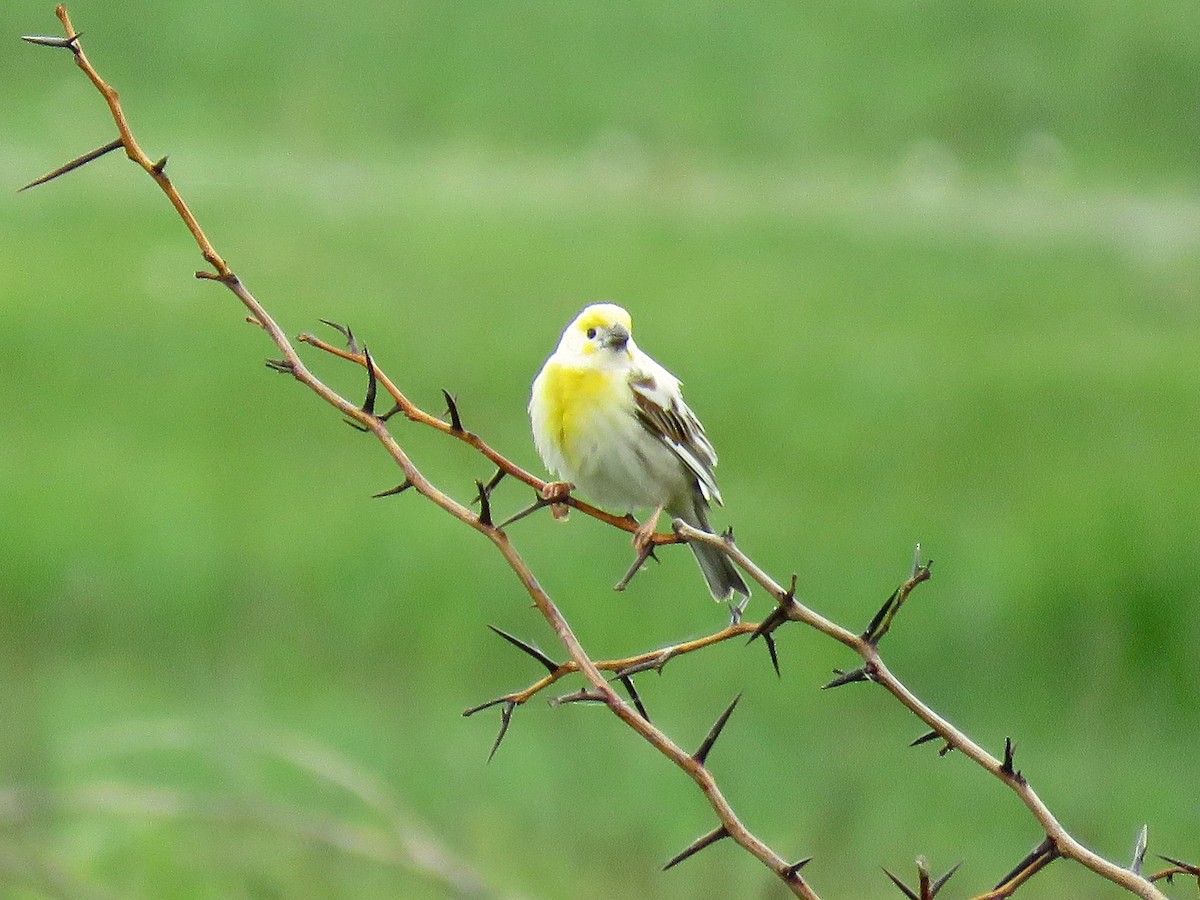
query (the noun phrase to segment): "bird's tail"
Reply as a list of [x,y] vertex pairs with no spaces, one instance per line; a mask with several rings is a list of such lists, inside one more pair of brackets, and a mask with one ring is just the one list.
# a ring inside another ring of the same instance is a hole
[[[690,545],[714,599],[718,601],[728,601],[736,594],[748,597],[750,592],[740,574],[728,556],[715,547],[693,541]],[[699,529],[713,533],[708,517],[708,506],[703,497],[697,496],[690,509],[670,512],[676,517]]]

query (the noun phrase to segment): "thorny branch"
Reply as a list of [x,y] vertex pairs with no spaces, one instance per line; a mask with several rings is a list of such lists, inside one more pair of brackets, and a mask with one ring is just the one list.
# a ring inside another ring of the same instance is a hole
[[[799,873],[808,860],[790,864],[747,829],[727,801],[705,762],[738,701],[729,704],[695,754],[689,754],[652,724],[634,688],[633,675],[651,669],[660,670],[671,659],[743,635],[764,638],[778,669],[771,633],[788,622],[800,622],[845,645],[861,657],[864,665],[850,672],[838,672],[828,689],[859,681],[878,683],[933,730],[913,744],[936,739],[965,755],[1014,791],[1045,831],[1046,840],[994,889],[976,899],[1007,897],[1052,860],[1067,857],[1140,897],[1166,900],[1152,882],[1180,875],[1200,877],[1196,867],[1165,857],[1172,867],[1146,879],[1140,873],[1144,837],[1134,866],[1123,868],[1088,850],[1063,828],[1013,763],[1013,743],[1007,738],[1003,761],[994,757],[909,691],[884,664],[878,647],[914,588],[930,577],[930,565],[917,558],[910,577],[893,593],[861,634],[849,631],[797,600],[795,575],[785,590],[735,544],[731,534],[713,535],[676,520],[674,534],[655,534],[655,545],[697,540],[721,549],[773,597],[777,608],[760,623],[736,623],[703,638],[615,660],[595,662],[588,656],[550,596],[542,588],[504,529],[512,522],[543,507],[567,505],[619,529],[632,532],[637,525],[630,517],[614,516],[562,493],[505,457],[465,427],[456,400],[446,392],[447,420],[429,413],[415,405],[384,372],[347,327],[330,324],[347,339],[345,350],[305,333],[297,341],[365,367],[368,375],[367,399],[358,405],[328,387],[303,363],[290,339],[215,249],[166,172],[167,157],[152,161],[135,140],[115,89],[102,79],[85,54],[64,5],[55,9],[66,37],[26,37],[30,43],[67,50],[107,103],[119,138],[31,182],[26,188],[50,181],[118,148],[157,183],[184,222],[211,270],[196,272],[198,278],[219,282],[232,292],[249,312],[248,320],[265,331],[283,356],[267,365],[292,376],[341,413],[355,427],[374,436],[403,472],[403,482],[377,497],[414,490],[493,542],[565,649],[569,658],[560,664],[525,642],[498,630],[498,634],[540,662],[549,673],[525,688],[467,710],[465,716],[496,705],[502,706],[502,727],[491,752],[500,745],[516,708],[570,673],[581,673],[590,687],[555,702],[602,701],[626,724],[697,783],[720,823],[669,862],[667,869],[713,843],[729,837],[773,871],[795,896],[816,899],[817,895]],[[476,482],[479,513],[452,498],[427,479],[389,431],[388,422],[396,413],[469,444],[498,468],[487,484]],[[506,475],[534,489],[533,505],[499,526],[492,521],[490,495]],[[920,860],[918,894],[888,873],[893,883],[909,897],[933,897],[955,870],[934,881]],[[380,385],[394,402],[390,411],[375,413]],[[630,694],[632,706],[617,694],[603,673],[608,671]]]
[[[565,648],[573,663],[590,684],[593,691],[618,717],[696,782],[725,830],[741,846],[774,872],[796,897],[819,899],[794,867],[750,831],[737,816],[704,762],[687,753],[632,706],[620,697],[582,647],[563,616],[502,529],[439,489],[423,475],[388,429],[387,418],[349,400],[326,385],[304,364],[285,332],[217,252],[166,172],[166,158],[153,162],[141,148],[130,129],[117,91],[104,81],[85,54],[64,4],[55,9],[67,36],[61,39],[27,38],[32,43],[68,49],[78,65],[107,102],[127,157],[152,177],[180,215],[212,271],[196,272],[198,278],[216,281],[230,290],[249,312],[251,321],[265,330],[284,357],[268,362],[271,367],[290,374],[363,430],[372,433],[404,473],[404,483],[471,528],[486,536],[496,547]],[[363,361],[373,379],[383,385],[406,417],[452,435],[471,445],[506,472],[544,493],[545,483],[516,466],[463,428],[455,402],[448,396],[450,423],[417,408],[363,353]],[[565,498],[572,506],[632,532],[637,525]],[[71,166],[51,175],[45,182],[78,166]],[[674,542],[668,535],[660,542]]]

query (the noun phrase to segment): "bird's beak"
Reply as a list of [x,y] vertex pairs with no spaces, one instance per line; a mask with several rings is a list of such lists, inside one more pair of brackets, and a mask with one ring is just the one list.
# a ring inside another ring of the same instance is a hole
[[630,338],[630,333],[624,326],[618,323],[611,327],[605,340],[605,345],[617,351],[624,350]]

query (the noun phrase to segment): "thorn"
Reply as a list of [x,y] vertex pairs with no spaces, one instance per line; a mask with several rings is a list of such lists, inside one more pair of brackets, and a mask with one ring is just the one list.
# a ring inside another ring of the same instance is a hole
[[742,696],[740,692],[728,706],[715,723],[701,745],[691,757],[698,764],[703,766],[709,753],[739,702]]
[[941,736],[938,731],[933,730],[912,741],[908,746],[911,747],[915,747],[936,740]]
[[930,899],[934,898],[941,889],[959,869],[962,864],[962,861],[956,864],[939,879],[932,884],[930,892]]
[[561,705],[573,703],[606,703],[607,699],[605,695],[597,690],[584,688],[572,693],[550,699],[548,703],[552,708],[556,708]]
[[923,900],[909,888],[895,875],[885,868],[883,868],[884,873],[903,894],[911,900]]
[[782,605],[776,607],[758,626],[748,639],[747,644],[751,643],[760,636],[767,636],[787,620],[787,610],[786,606]]
[[666,649],[645,660],[630,665],[618,671],[614,677],[629,676],[652,670],[660,674],[665,666],[675,655],[674,649]]
[[503,703],[512,702],[516,702],[511,695],[505,695],[467,709],[462,713],[463,717],[469,717],[479,712]]
[[880,628],[885,618],[895,603],[900,592],[898,587],[887,599],[872,619],[867,628],[860,637],[868,643],[874,646],[883,635]]
[[781,678],[781,673],[778,658],[776,646],[774,639],[769,632],[763,635],[771,661],[777,677]]
[[478,515],[478,521],[483,525],[489,528],[493,527],[489,495],[485,485],[480,481],[476,480],[475,483],[477,487],[478,494],[477,499],[480,507],[480,511]]
[[342,419],[346,424],[357,431],[365,433],[369,431],[369,428],[351,419]]
[[152,171],[158,175],[162,175],[167,164],[168,157],[164,156],[152,165]]
[[361,410],[366,414],[373,417],[377,393],[377,378],[375,372],[375,367],[368,349],[364,346],[363,351],[365,358],[365,365],[368,375],[368,384],[366,396],[363,404]]
[[1134,874],[1141,875],[1145,856],[1147,851],[1148,837],[1148,826],[1143,824],[1136,839],[1134,855],[1130,868]]
[[269,358],[265,361],[265,365],[275,371],[286,374],[294,374],[294,365],[291,361],[284,359],[275,359]]
[[343,335],[347,342],[347,348],[352,354],[357,355],[360,353],[359,345],[350,327],[341,325],[332,321],[323,319],[319,319],[320,322],[334,329]]
[[1160,859],[1190,875],[1200,879],[1200,866],[1190,864],[1168,856],[1159,855]]
[[848,672],[838,669],[833,670],[838,677],[826,684],[822,686],[822,690],[834,688],[851,683],[874,680],[868,664],[858,669]]
[[395,403],[391,409],[385,413],[378,416],[379,420],[386,422],[399,413],[403,413],[403,409],[399,403]]
[[39,185],[44,184],[92,161],[123,146],[123,141],[119,138],[97,149],[78,157],[49,173],[40,177],[18,189],[19,193]]
[[699,838],[665,864],[662,871],[667,871],[697,853],[711,845],[729,836],[729,832],[723,824],[713,831]]
[[634,576],[642,567],[648,559],[654,559],[656,563],[659,561],[654,551],[654,543],[647,543],[643,548],[639,550],[634,562],[630,568],[621,579],[614,587],[614,591],[624,591],[628,586]]
[[511,516],[495,527],[502,529],[526,517],[540,509],[550,504],[550,501],[539,498],[535,503]]
[[372,499],[375,499],[398,495],[413,487],[413,482],[407,478],[401,483],[394,487],[372,495]]
[[994,890],[998,890],[1008,884],[1034,866],[1040,867],[1059,856],[1058,848],[1051,838],[1047,837],[1032,851],[1025,857],[1003,878],[999,881]]
[[505,702],[502,712],[502,719],[501,726],[488,757],[488,762],[490,763],[506,734],[512,719],[513,712],[516,706],[515,701],[509,700]]
[[450,417],[452,430],[461,433],[464,431],[457,405],[456,399],[443,388],[442,391],[448,406],[447,412]]
[[1013,759],[1015,750],[1015,746],[1010,737],[1006,737],[1005,744],[1004,758],[1001,767],[1002,773],[1013,778],[1019,782],[1024,784],[1025,779],[1019,770],[1015,770],[1013,766]]
[[633,679],[627,675],[618,675],[618,680],[622,683],[639,713],[643,719],[647,722],[651,721],[634,685]]
[[807,857],[790,866],[782,873],[784,880],[789,882],[797,879],[800,870],[812,861],[813,857]]
[[490,494],[499,484],[503,479],[507,473],[504,469],[498,467],[496,472],[486,484],[485,487],[486,491]]
[[542,664],[552,675],[561,667],[551,659],[541,650],[493,625],[488,625],[489,629]]
[[22,40],[36,45],[54,48],[63,48],[70,49],[77,54],[78,51],[77,42],[83,33],[78,33],[71,37],[45,36],[22,36]]

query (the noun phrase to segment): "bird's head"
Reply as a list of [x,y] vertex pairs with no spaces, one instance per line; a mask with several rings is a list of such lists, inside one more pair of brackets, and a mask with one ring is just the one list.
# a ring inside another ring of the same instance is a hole
[[560,348],[591,357],[595,354],[627,357],[633,347],[631,317],[626,310],[616,304],[602,303],[588,306],[574,319],[564,332],[560,344]]

